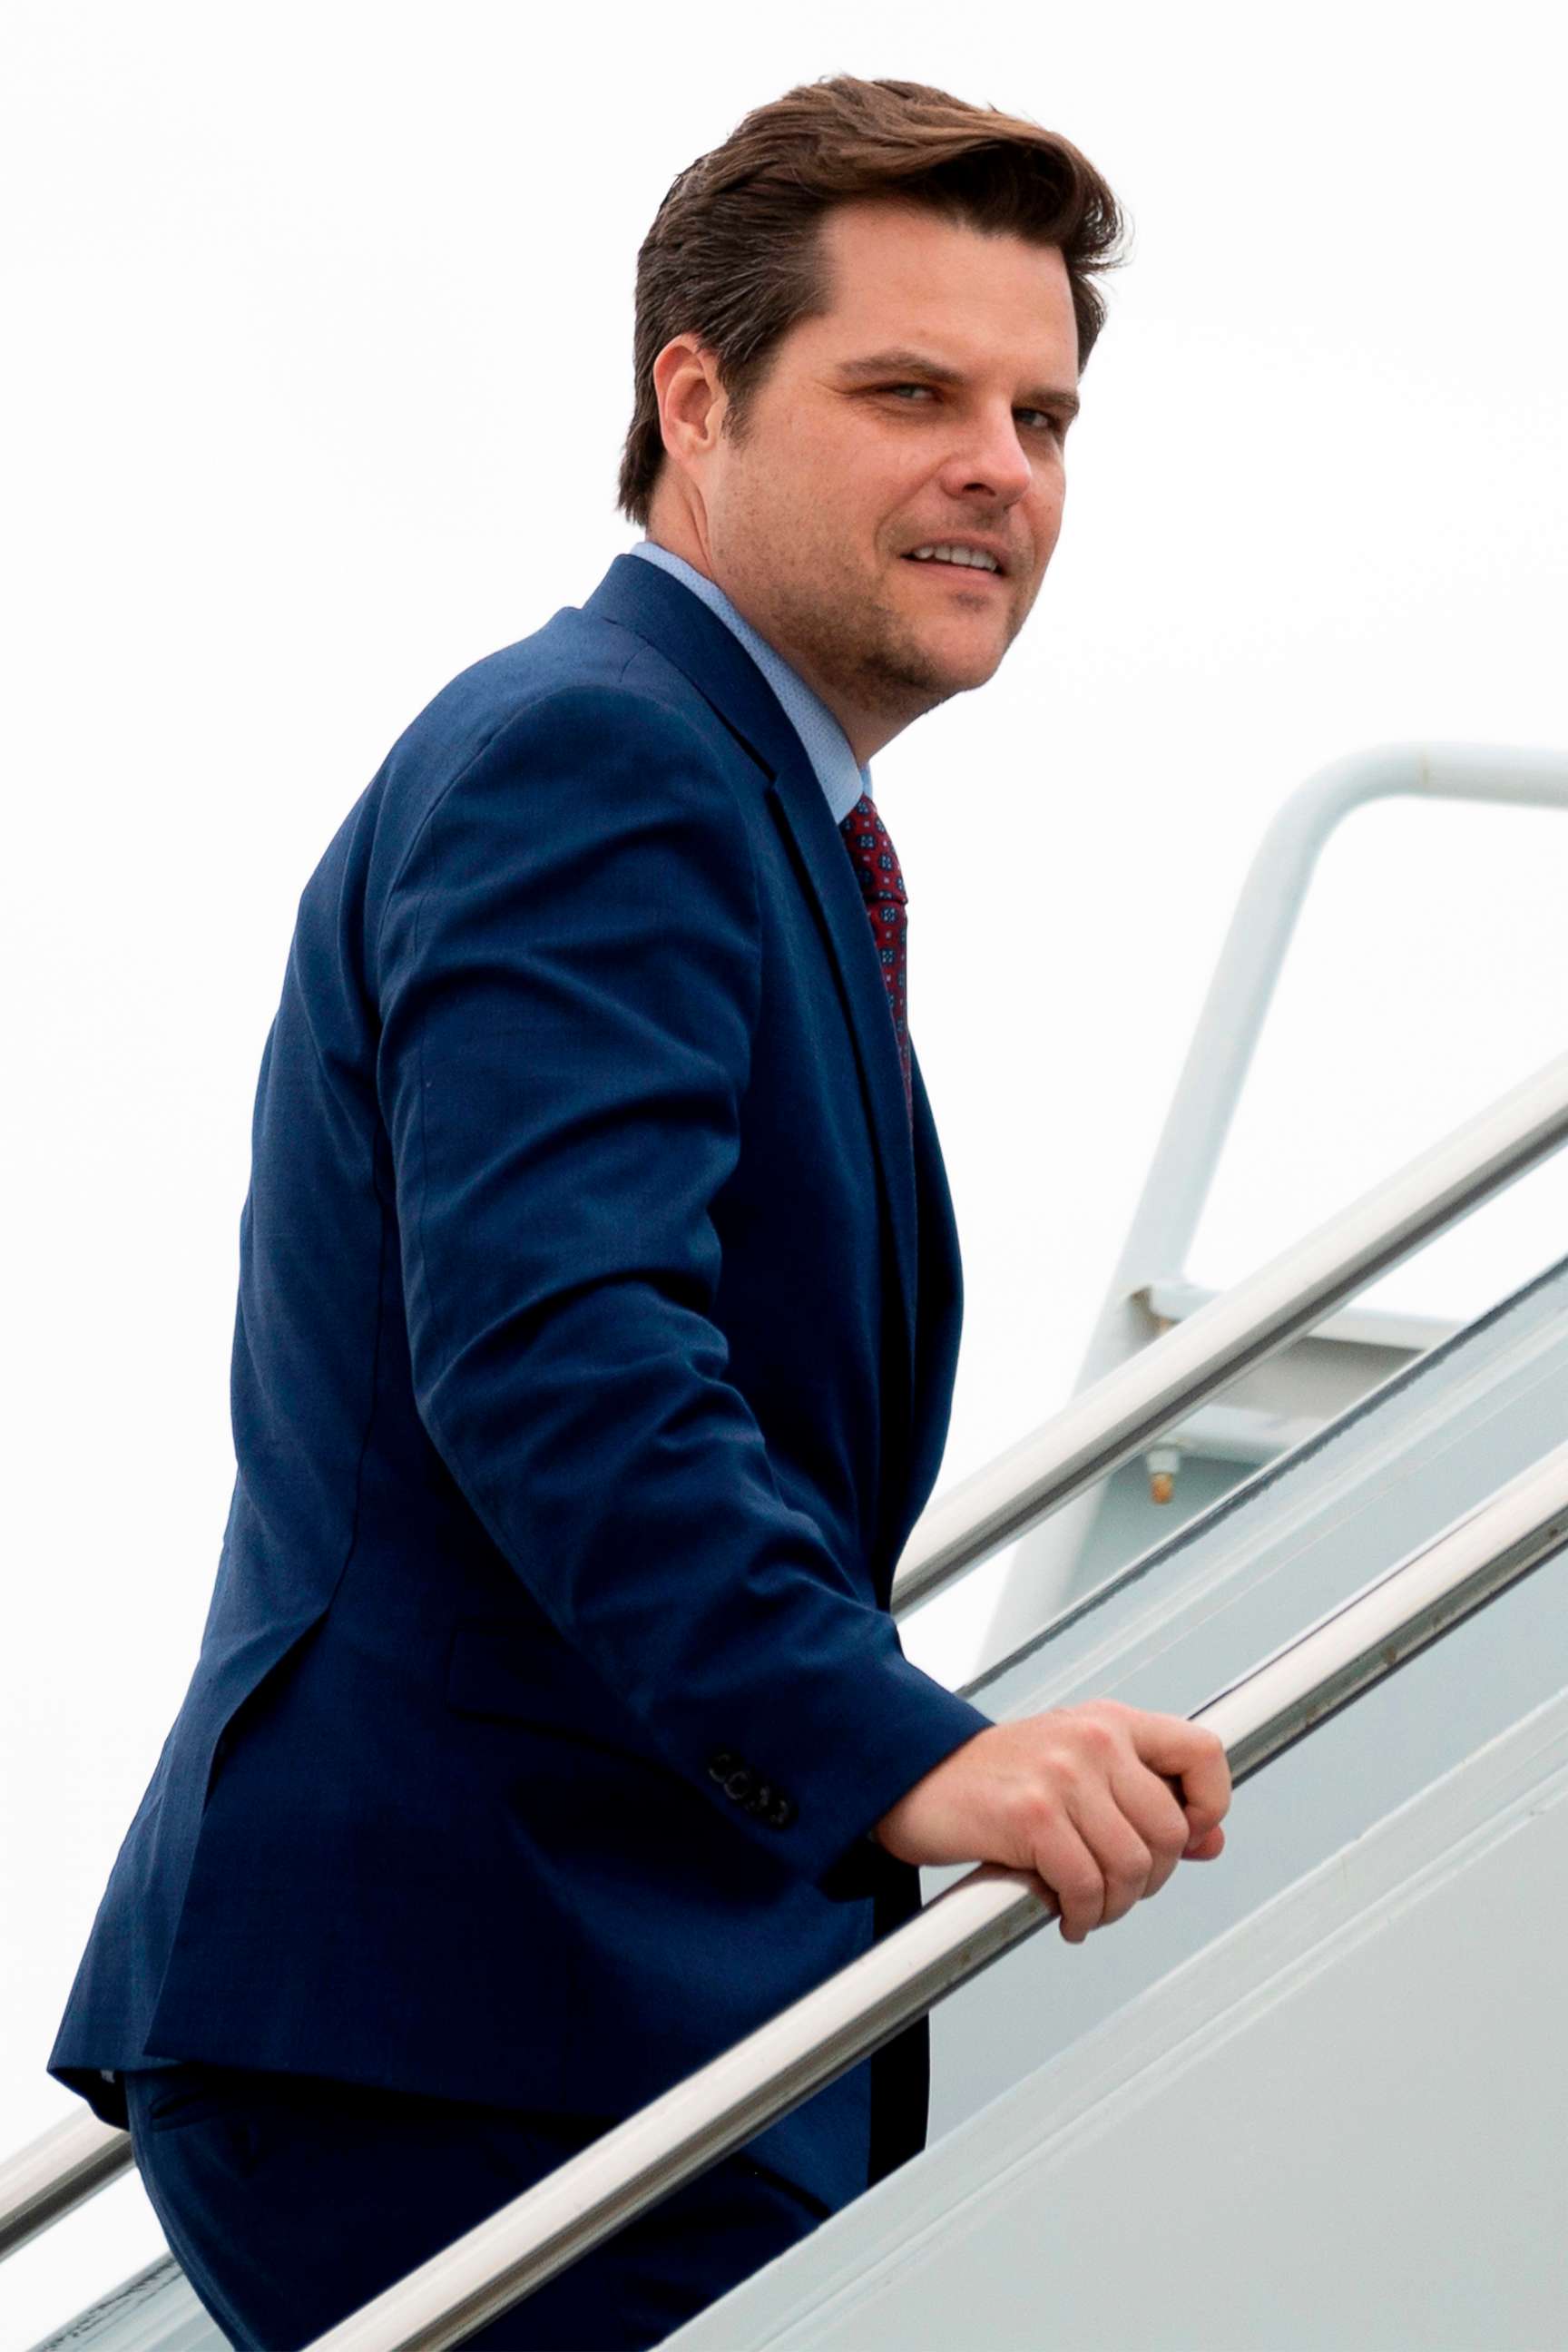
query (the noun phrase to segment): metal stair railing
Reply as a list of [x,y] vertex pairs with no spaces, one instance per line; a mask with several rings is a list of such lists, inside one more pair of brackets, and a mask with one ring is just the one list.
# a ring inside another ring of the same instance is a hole
[[[448,2352],[700,2170],[745,2142],[1057,1916],[1056,1904],[1031,1874],[983,1864],[858,1960],[639,2112],[317,2340],[307,2352]],[[1192,1718],[1220,1735],[1237,1785],[1568,1545],[1568,1445],[1561,1446],[1202,1706]]]
[[[1083,1391],[1042,1427],[929,1507],[911,1535],[893,1580],[892,1610],[901,1615],[1095,1483],[1365,1284],[1525,1172],[1568,1139],[1568,1058],[1565,1053],[1313,1232]],[[128,2136],[83,2113],[55,2126],[0,2167],[0,2260],[72,2210],[132,2164]]]
[[132,2159],[129,2137],[83,2109],[35,2139],[0,2166],[0,2260],[5,2257],[106,2186],[130,2166]]
[[[1520,746],[1415,741],[1363,750],[1331,762],[1289,795],[1270,823],[1244,880],[1108,1296],[1108,1303],[1123,1300],[1151,1282],[1181,1279],[1320,856],[1345,818],[1378,801],[1568,810],[1568,751]],[[1104,1319],[1089,1348],[1086,1371],[1098,1376],[1109,1331]]]
[[[1374,803],[1400,802],[1412,818],[1436,803],[1568,812],[1568,751],[1522,746],[1413,741],[1364,749],[1334,761],[1292,792],[1275,814],[1247,870],[1132,1218],[1073,1386],[1077,1396],[1144,1350],[1167,1309],[1161,1297],[1185,1288],[1189,1255],[1321,852],[1348,816]],[[1019,1550],[991,1614],[985,1640],[994,1655],[1016,1654],[1068,1604],[1084,1605],[1094,1589],[1080,1570],[1095,1521],[1095,1500],[1083,1492],[1056,1528]],[[1204,1406],[1184,1427],[1189,1450],[1244,1461],[1275,1457],[1307,1433],[1259,1406],[1261,1391],[1249,1407]],[[1373,1307],[1363,1319],[1363,1336],[1421,1349],[1438,1335],[1412,1336],[1409,1319]],[[1161,1468],[1170,1476],[1182,1458],[1168,1438]],[[1310,1336],[1336,1341],[1349,1335],[1313,1324]],[[916,1532],[921,1545],[939,1531],[933,1523]],[[955,1510],[970,1497],[944,1498]]]
[[914,1530],[895,1575],[891,1596],[896,1615],[924,1600],[1139,1453],[1240,1374],[1321,1320],[1331,1308],[1549,1155],[1568,1135],[1568,1054],[1552,1061],[1306,1236],[1086,1389],[1044,1425],[929,1507]]

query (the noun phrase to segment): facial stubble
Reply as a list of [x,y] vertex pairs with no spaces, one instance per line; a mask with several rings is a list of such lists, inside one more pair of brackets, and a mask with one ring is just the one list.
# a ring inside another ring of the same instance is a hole
[[[992,662],[982,677],[956,677],[927,649],[916,629],[891,602],[853,580],[834,583],[838,592],[826,593],[774,577],[770,583],[771,635],[782,649],[792,648],[795,666],[816,681],[826,700],[871,714],[880,724],[901,728],[955,695],[984,683],[997,665]],[[1016,631],[1009,629],[1003,653]]]

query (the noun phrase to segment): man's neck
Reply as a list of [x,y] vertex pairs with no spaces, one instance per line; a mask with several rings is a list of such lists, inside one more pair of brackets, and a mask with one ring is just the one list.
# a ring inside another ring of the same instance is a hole
[[842,822],[870,787],[869,771],[858,763],[837,716],[769,640],[749,623],[719,583],[669,549],[649,538],[632,550],[632,556],[669,573],[711,611],[735,636],[762,672],[797,734],[836,821]]
[[681,511],[656,511],[647,526],[647,539],[686,562],[721,591],[734,609],[811,690],[840,726],[858,766],[865,768],[899,730],[877,728],[865,711],[847,706],[828,682],[816,675],[812,667],[787,646],[780,644],[726,581],[721,578],[695,520]]

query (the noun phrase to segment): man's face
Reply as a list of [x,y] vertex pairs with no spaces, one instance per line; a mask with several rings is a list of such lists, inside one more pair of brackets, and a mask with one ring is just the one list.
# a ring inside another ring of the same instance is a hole
[[[835,708],[862,759],[925,709],[990,677],[1031,608],[1059,530],[1065,485],[1063,441],[1077,403],[1078,339],[1067,271],[1059,249],[980,233],[902,203],[857,201],[831,211],[821,230],[830,309],[790,331],[739,423],[721,435],[700,469],[700,499],[711,574],[745,615]],[[983,552],[1001,566],[994,571],[961,561]]]

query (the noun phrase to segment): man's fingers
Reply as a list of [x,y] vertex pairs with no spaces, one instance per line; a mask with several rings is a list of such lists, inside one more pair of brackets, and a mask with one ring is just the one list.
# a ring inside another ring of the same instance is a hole
[[1223,1743],[1215,1732],[1179,1717],[1151,1714],[1131,1709],[1127,1711],[1127,1729],[1141,1760],[1153,1772],[1178,1781],[1187,1820],[1194,1832],[1216,1826],[1229,1809],[1232,1791],[1230,1769]]
[[1090,1783],[1074,1792],[1068,1801],[1072,1818],[1103,1879],[1103,1904],[1097,1926],[1110,1926],[1126,1916],[1146,1894],[1156,1868],[1156,1857],[1110,1788]]
[[1193,1840],[1195,1826],[1188,1821],[1181,1798],[1180,1784],[1165,1777],[1154,1775],[1133,1759],[1112,1777],[1110,1792],[1152,1856],[1152,1869],[1142,1892],[1144,1899],[1163,1890]]
[[1063,1812],[1058,1815],[1034,1856],[1033,1868],[1057,1899],[1060,1916],[1060,1930],[1065,1940],[1079,1945],[1101,1922],[1106,1897],[1105,1881],[1096,1860],[1071,1820]]
[[963,1745],[913,1785],[876,1826],[879,1840],[902,1862],[940,1864],[972,1858],[1030,1869],[1057,1900],[1065,1940],[1080,1944],[1093,1928],[1125,1916],[1137,1901],[1163,1889],[1181,1859],[1214,1860],[1225,1846],[1219,1825],[1230,1804],[1232,1775],[1218,1736],[1180,1717],[1153,1715],[1110,1700],[1099,1700],[990,1727]]

